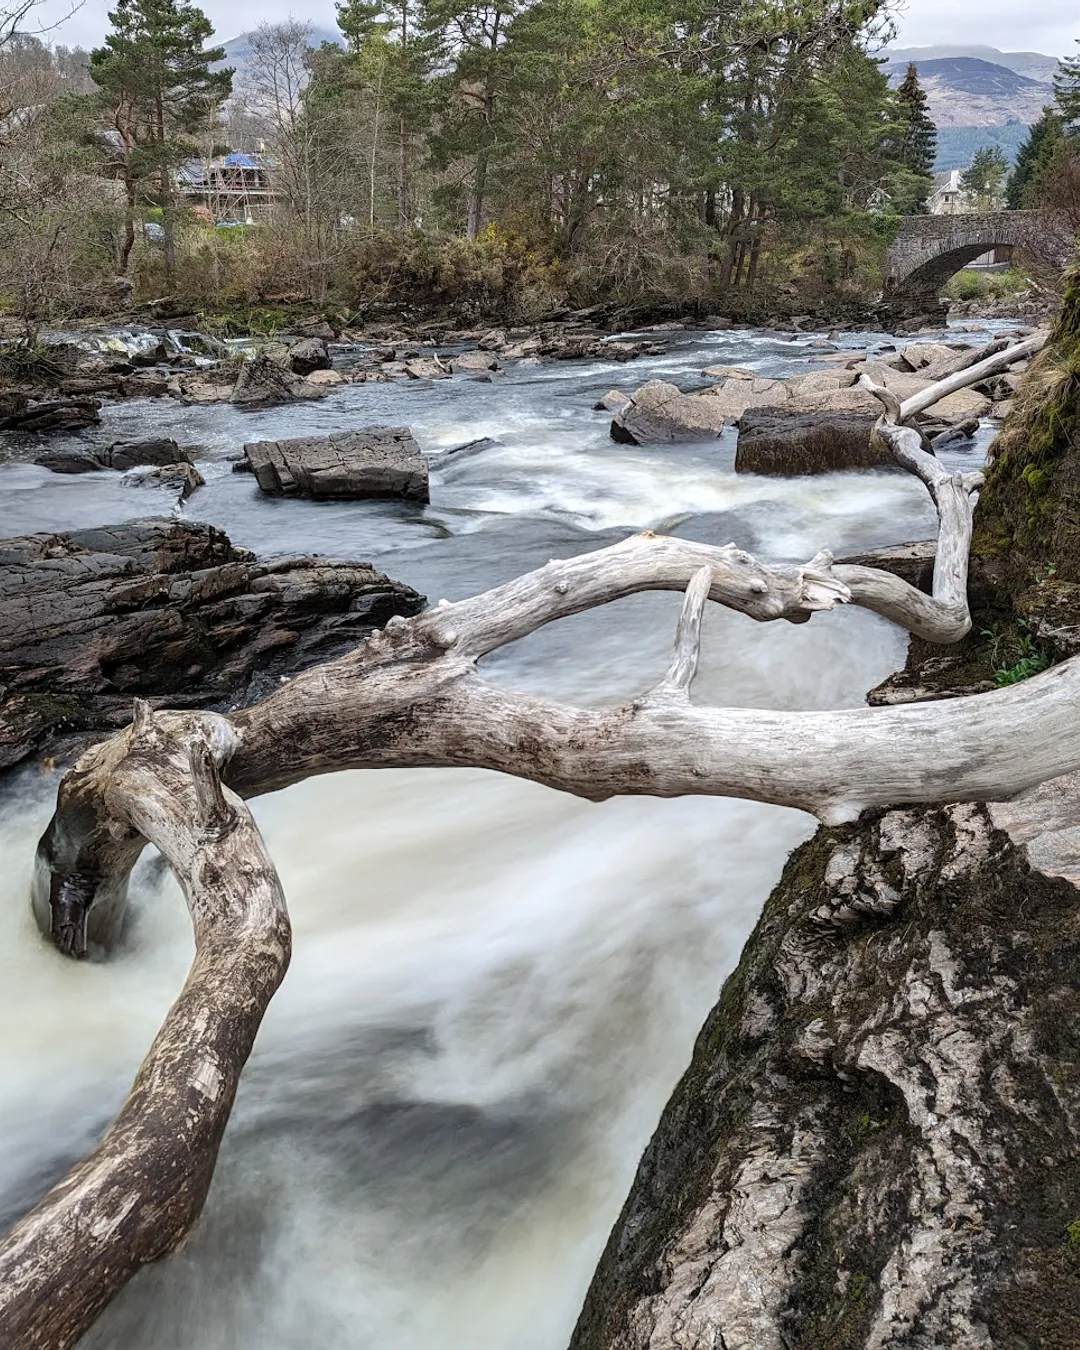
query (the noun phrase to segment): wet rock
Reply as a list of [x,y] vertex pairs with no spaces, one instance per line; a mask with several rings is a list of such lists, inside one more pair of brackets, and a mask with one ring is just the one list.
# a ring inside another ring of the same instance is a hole
[[507,335],[504,329],[492,329],[487,332],[479,339],[478,346],[483,351],[502,351],[507,345]]
[[119,392],[125,398],[133,399],[140,398],[162,397],[169,393],[169,374],[159,371],[144,370],[124,378],[121,383]]
[[228,402],[231,398],[237,383],[235,373],[222,369],[197,374],[181,376],[170,388],[170,392],[175,392],[184,402],[199,405]]
[[0,541],[0,768],[72,735],[104,735],[130,720],[133,695],[175,707],[209,707],[244,698],[254,679],[276,677],[336,655],[355,645],[394,614],[412,615],[422,607],[423,597],[361,563],[297,557],[259,560],[246,550],[235,548],[222,532],[202,523],[158,519],[55,535],[38,535]]
[[611,390],[592,406],[594,411],[603,411],[616,412],[625,407],[630,400],[630,395],[618,390]]
[[125,474],[124,484],[134,486],[163,486],[176,489],[179,500],[186,500],[200,487],[205,485],[205,480],[192,463],[185,461],[142,469],[135,469]]
[[449,368],[453,374],[472,372],[485,372],[496,371],[500,368],[498,359],[492,354],[487,352],[471,352],[449,358]]
[[246,411],[253,411],[266,407],[325,396],[325,389],[309,384],[282,365],[263,355],[258,355],[243,364],[229,400],[234,405]]
[[76,397],[30,401],[0,417],[0,430],[42,434],[77,431],[100,423],[100,404],[96,399],[85,397]]
[[747,409],[740,422],[735,464],[735,472],[791,477],[843,470],[894,468],[896,463],[885,448],[870,444],[875,417],[857,413],[802,413],[783,408]]
[[449,378],[451,371],[436,357],[411,360],[404,363],[404,370],[410,379],[427,379],[431,380]]
[[928,367],[945,366],[947,374],[954,368],[959,368],[966,354],[973,350],[969,344],[948,345],[941,343],[919,343],[906,345],[901,349],[900,354],[908,369],[916,373]]
[[683,394],[676,386],[660,380],[654,380],[640,387],[617,413],[611,425],[611,437],[618,442],[639,445],[705,441],[718,437],[724,428],[724,411],[717,399]]
[[173,438],[151,438],[146,440],[131,442],[115,442],[99,453],[103,466],[125,471],[138,466],[156,466],[173,465],[188,458]]
[[747,368],[722,365],[714,365],[701,370],[702,377],[723,381],[727,379],[754,380],[757,376],[756,372]]
[[60,474],[78,474],[99,471],[104,467],[100,459],[90,451],[75,447],[45,452],[33,461],[39,466]]
[[482,437],[451,448],[431,458],[431,467],[441,472],[454,469],[460,464],[495,449],[502,448],[504,442],[488,437]]
[[316,371],[329,370],[331,366],[331,360],[326,341],[315,337],[305,337],[289,348],[287,355],[287,363],[290,370],[299,376],[307,376]]
[[319,387],[332,387],[347,382],[345,375],[335,369],[323,369],[314,371],[305,377],[309,384]]
[[243,451],[262,491],[274,495],[345,499],[394,498],[424,502],[429,501],[427,465],[408,427],[374,427],[319,437],[249,443]]

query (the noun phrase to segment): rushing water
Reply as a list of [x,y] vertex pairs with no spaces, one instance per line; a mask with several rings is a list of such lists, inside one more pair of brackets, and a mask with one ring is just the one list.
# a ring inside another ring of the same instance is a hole
[[[348,772],[311,781],[252,803],[284,882],[295,927],[294,962],[266,1020],[240,1090],[205,1215],[184,1250],[139,1275],[83,1343],[98,1350],[561,1350],[643,1147],[788,850],[812,829],[796,811],[725,800],[615,800],[598,806],[484,771]],[[719,544],[732,539],[769,559],[806,559],[824,545],[840,553],[929,535],[935,522],[923,489],[898,473],[771,481],[732,474],[734,441],[648,450],[613,445],[593,401],[609,388],[667,375],[687,386],[701,367],[718,361],[785,375],[806,367],[808,340],[737,334],[687,336],[668,356],[623,366],[575,363],[511,370],[491,382],[349,386],[321,403],[254,414],[144,402],[109,409],[101,440],[167,433],[204,448],[206,485],[184,509],[264,554],[310,551],[369,560],[436,599],[466,596],[546,560],[593,548],[650,525]],[[91,1144],[115,1111],[190,961],[191,931],[177,886],[153,858],[138,869],[131,934],[111,963],[72,965],[39,941],[25,902],[33,843],[48,817],[55,778],[33,770],[19,776],[0,801],[0,1211],[13,1218]],[[695,697],[702,702],[793,708],[851,706],[904,658],[900,632],[861,610],[819,615],[808,626],[763,625],[710,606]],[[267,500],[224,459],[246,440],[390,421],[409,424],[428,453],[487,435],[502,445],[433,472],[431,507]],[[666,667],[679,596],[645,594],[552,626],[489,659],[491,678],[579,703],[605,703],[645,689]],[[172,496],[107,473],[66,479],[19,460],[0,465],[0,534],[60,529],[168,512]]]

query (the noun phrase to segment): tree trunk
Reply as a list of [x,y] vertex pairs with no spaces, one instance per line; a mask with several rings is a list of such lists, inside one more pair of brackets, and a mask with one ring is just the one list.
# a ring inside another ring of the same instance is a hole
[[407,230],[411,224],[411,218],[409,206],[409,156],[407,121],[402,116],[399,120],[398,139],[398,171],[397,194],[398,226],[400,230]]
[[467,228],[467,238],[472,239],[477,238],[483,223],[483,211],[489,153],[486,148],[477,154],[469,202]]
[[118,275],[123,276],[127,274],[130,263],[130,258],[135,239],[135,221],[137,206],[137,185],[129,167],[125,166],[124,180],[125,198],[124,231],[117,248],[117,267]]

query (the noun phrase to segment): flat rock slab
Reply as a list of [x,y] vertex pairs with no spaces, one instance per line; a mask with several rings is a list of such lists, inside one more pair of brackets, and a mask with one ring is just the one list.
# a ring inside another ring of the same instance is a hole
[[896,468],[895,461],[887,449],[870,444],[875,415],[835,412],[802,414],[783,407],[747,409],[740,422],[735,465],[736,472],[775,476],[802,476],[842,470]]
[[284,674],[330,658],[356,645],[395,614],[410,615],[422,609],[423,597],[363,563],[304,557],[259,559],[207,524],[152,518],[111,527],[0,540],[0,769],[74,736],[105,735],[130,720],[134,695],[171,707],[210,707],[258,697]]
[[374,427],[314,438],[308,437],[250,443],[243,450],[261,490],[272,495],[298,495],[321,499],[369,499],[396,498],[427,503],[429,499],[428,466],[408,427]]

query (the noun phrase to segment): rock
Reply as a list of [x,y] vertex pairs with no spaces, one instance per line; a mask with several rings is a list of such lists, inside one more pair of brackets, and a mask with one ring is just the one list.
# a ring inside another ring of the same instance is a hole
[[623,408],[630,400],[630,396],[618,390],[611,390],[592,406],[594,411],[603,411],[616,412]]
[[[990,399],[968,387],[949,395],[932,406],[933,415],[947,421],[986,416],[990,410]],[[883,384],[903,400],[927,388],[933,381],[914,374],[898,371],[880,363],[875,362],[866,364],[866,372],[875,383]]]
[[287,358],[288,367],[294,373],[301,376],[307,376],[316,371],[323,371],[331,369],[331,360],[325,339],[314,337],[304,337],[288,349]]
[[947,374],[954,368],[958,368],[967,353],[973,350],[967,343],[955,346],[938,343],[915,343],[902,347],[900,354],[909,370],[916,372],[941,363],[948,367]]
[[936,452],[951,448],[955,449],[970,447],[974,433],[971,423],[950,427],[929,437],[930,446]]
[[491,329],[479,339],[478,346],[483,351],[502,351],[507,345],[507,336],[505,330],[499,329]]
[[848,556],[836,560],[837,565],[851,565],[875,568],[887,571],[901,578],[917,589],[931,593],[933,570],[937,549],[937,539],[914,541],[875,550],[864,554]]
[[201,405],[230,401],[237,383],[235,374],[223,369],[192,375],[181,376],[176,385],[178,396],[186,403]]
[[293,335],[310,339],[316,339],[324,343],[330,342],[336,339],[335,331],[329,322],[324,319],[313,319],[308,321],[303,321],[293,326],[291,331]]
[[790,396],[797,401],[801,398],[848,388],[854,386],[858,378],[855,372],[841,369],[834,371],[815,371],[799,376],[791,377],[785,381]]
[[720,380],[733,379],[752,380],[758,377],[756,372],[746,368],[721,365],[713,365],[702,370],[701,375],[705,378]]
[[35,458],[35,464],[57,473],[68,474],[76,474],[99,471],[104,467],[99,458],[88,450],[73,447],[65,449],[46,452]]
[[121,382],[119,393],[127,399],[161,397],[169,393],[169,377],[163,372],[144,370],[124,378]]
[[539,338],[530,338],[507,347],[501,352],[502,358],[519,360],[528,357],[535,357],[543,344]]
[[876,417],[857,413],[802,413],[783,408],[748,409],[740,422],[735,464],[735,472],[791,477],[850,469],[895,468],[895,462],[887,450],[871,445],[871,433]]
[[235,548],[221,531],[201,523],[158,519],[55,535],[38,535],[0,541],[0,766],[5,768],[71,733],[100,737],[129,722],[134,695],[180,707],[210,707],[244,698],[255,679],[272,678],[331,657],[354,646],[393,615],[418,613],[424,598],[361,563],[291,557],[260,560],[246,550]]
[[187,458],[176,441],[170,438],[154,438],[135,442],[116,442],[98,454],[103,466],[125,471],[138,466],[156,466],[173,465]]
[[429,500],[427,465],[408,427],[373,427],[319,437],[248,443],[243,450],[261,490],[274,495],[345,499],[396,498],[424,502]]
[[21,408],[9,412],[0,418],[0,430],[39,433],[72,432],[100,423],[100,404],[96,399],[84,397],[27,401]]
[[190,462],[182,461],[177,463],[154,467],[133,470],[125,475],[125,484],[135,486],[165,486],[177,489],[180,500],[186,500],[197,488],[205,485],[205,480],[195,467]]
[[734,327],[733,321],[723,316],[713,315],[707,315],[702,322],[702,326],[709,331],[728,331]]
[[265,356],[258,355],[243,364],[229,400],[234,405],[246,411],[297,401],[325,397],[325,389],[310,384],[283,366]]
[[496,371],[500,368],[498,359],[489,352],[471,352],[449,358],[449,369],[455,374],[469,372],[483,372]]
[[543,343],[540,348],[540,354],[559,360],[583,359],[624,362],[646,355],[662,355],[666,349],[663,345],[649,342],[633,342],[618,340],[607,340],[595,337],[559,338]]
[[739,374],[703,391],[700,397],[713,405],[722,416],[733,421],[739,420],[748,408],[759,406],[776,406],[786,401],[789,396],[786,384],[782,381],[754,375],[748,378]]
[[404,365],[405,372],[411,379],[438,379],[449,378],[451,371],[439,361],[437,357],[408,360]]
[[[320,387],[332,387],[346,382],[346,378],[341,372],[331,369],[321,369],[314,371],[306,377],[307,383]],[[371,378],[380,378],[373,372],[367,372]]]
[[1080,1345],[1073,1227],[1077,1217],[1073,1162],[1080,1150],[1080,1105],[1073,1026],[1080,947],[1079,785],[1074,776],[1053,781],[1011,803],[877,811],[853,825],[821,830],[792,856],[695,1046],[693,1058],[663,1113],[598,1266],[570,1344],[572,1350],[725,1346],[742,1350],[909,1350]]
[[618,442],[639,445],[705,441],[719,437],[724,427],[724,411],[717,399],[683,394],[676,386],[659,380],[653,380],[640,387],[617,413],[611,427],[611,437]]

